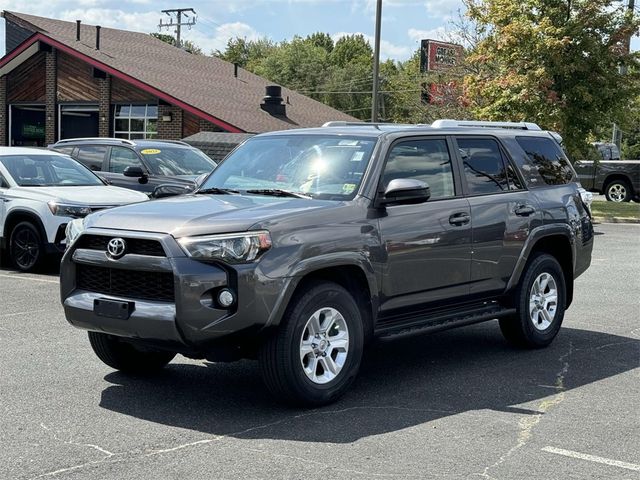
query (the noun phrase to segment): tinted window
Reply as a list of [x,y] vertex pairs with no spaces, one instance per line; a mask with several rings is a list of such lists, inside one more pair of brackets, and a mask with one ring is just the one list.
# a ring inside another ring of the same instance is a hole
[[516,137],[517,142],[526,153],[532,164],[532,168],[536,170],[543,183],[549,185],[556,185],[569,183],[573,180],[574,174],[573,170],[568,160],[555,141],[549,138],[539,137]]
[[153,174],[158,175],[172,176],[185,175],[199,175],[210,172],[215,168],[216,164],[207,156],[199,150],[195,149],[168,145],[159,145],[155,147],[144,148],[140,150],[146,163]]
[[102,169],[103,161],[108,147],[102,146],[91,146],[87,145],[85,146],[80,146],[77,155],[77,159],[92,170],[97,171],[101,171]]
[[498,144],[494,139],[478,138],[458,138],[457,141],[464,167],[464,171],[469,193],[473,195],[477,195],[495,193],[509,190],[508,173]]
[[58,146],[54,147],[54,149],[55,151],[66,154],[71,155],[75,147],[73,146]]
[[426,139],[397,143],[390,152],[383,176],[383,181],[385,188],[392,179],[410,178],[422,181],[429,185],[432,199],[446,198],[455,196],[454,181],[452,171],[451,160],[446,141],[442,139]]
[[143,168],[143,166],[137,155],[133,150],[123,147],[112,147],[111,149],[109,165],[109,172],[122,174],[127,167],[131,166],[135,166]]
[[9,188],[9,186],[6,180],[0,175],[0,188]]

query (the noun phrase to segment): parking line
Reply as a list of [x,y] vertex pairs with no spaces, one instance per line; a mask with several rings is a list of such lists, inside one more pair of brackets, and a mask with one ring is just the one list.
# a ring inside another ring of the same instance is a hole
[[31,277],[15,274],[0,274],[0,277],[8,278],[25,280],[29,280],[39,282],[50,283],[59,284],[59,280],[50,280]]
[[556,454],[578,459],[604,464],[617,467],[634,471],[640,471],[640,465],[625,462],[587,454],[558,448],[550,446],[547,446],[541,449],[543,451]]

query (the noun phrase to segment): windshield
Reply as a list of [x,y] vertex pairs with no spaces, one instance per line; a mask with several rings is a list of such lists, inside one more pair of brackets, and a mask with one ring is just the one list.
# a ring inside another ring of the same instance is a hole
[[157,147],[140,149],[140,152],[143,156],[146,163],[152,174],[168,176],[189,175],[197,176],[203,174],[211,172],[216,166],[215,162],[199,150],[186,147],[160,145]]
[[100,179],[85,167],[69,157],[57,155],[28,155],[21,155],[1,156],[0,160],[14,180],[20,186],[85,186],[104,185]]
[[209,177],[203,185],[201,189],[227,189],[243,191],[274,189],[301,194],[316,198],[343,200],[354,198],[362,179],[367,165],[376,142],[374,138],[336,135],[278,135],[250,139],[226,158]]

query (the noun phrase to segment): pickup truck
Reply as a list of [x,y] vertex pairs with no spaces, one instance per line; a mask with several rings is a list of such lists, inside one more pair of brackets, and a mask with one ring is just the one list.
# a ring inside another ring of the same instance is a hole
[[575,162],[574,167],[582,187],[589,191],[601,193],[605,195],[608,201],[619,202],[628,202],[632,199],[636,201],[640,200],[640,160],[603,160],[595,162],[591,161],[582,160]]

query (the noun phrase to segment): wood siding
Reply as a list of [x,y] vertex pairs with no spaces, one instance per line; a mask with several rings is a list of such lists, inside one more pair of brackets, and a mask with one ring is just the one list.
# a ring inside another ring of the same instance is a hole
[[188,112],[183,112],[183,127],[182,138],[188,137],[197,133],[200,131],[200,119],[194,115]]
[[44,52],[39,52],[31,57],[7,75],[7,103],[20,102],[44,102],[46,94],[45,87],[45,56]]
[[62,52],[58,52],[58,101],[63,102],[74,101],[78,102],[93,101],[98,102],[100,92],[98,79],[93,77],[93,67]]
[[140,102],[157,103],[158,99],[150,94],[131,85],[117,78],[113,78],[112,84],[111,97],[112,103],[135,103]]

